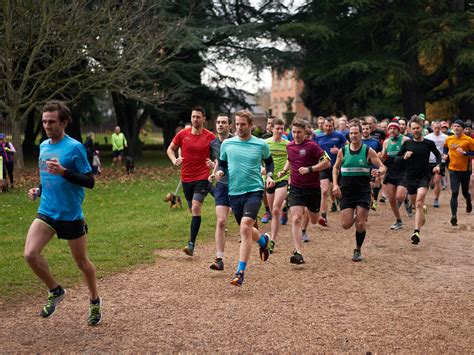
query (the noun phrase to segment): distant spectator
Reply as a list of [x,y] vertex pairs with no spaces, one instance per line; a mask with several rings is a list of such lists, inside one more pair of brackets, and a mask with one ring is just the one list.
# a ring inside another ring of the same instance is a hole
[[94,134],[93,132],[89,132],[86,137],[86,140],[84,144],[86,151],[87,158],[90,165],[92,166],[93,159],[94,153]]
[[102,167],[99,155],[100,155],[99,147],[98,144],[95,144],[94,147],[94,152],[92,165],[92,171],[94,175],[100,175],[102,170]]
[[124,149],[128,147],[126,138],[123,133],[120,132],[120,128],[121,127],[117,126],[114,132],[111,137],[112,147],[112,155],[113,159],[112,166],[113,168],[116,164],[120,169],[124,153]]
[[0,133],[0,154],[3,158],[3,176],[5,186],[6,184],[6,174],[7,172],[10,180],[10,186],[13,190],[14,186],[14,177],[13,173],[14,167],[14,153],[16,152],[15,148],[11,142],[7,142],[5,134]]

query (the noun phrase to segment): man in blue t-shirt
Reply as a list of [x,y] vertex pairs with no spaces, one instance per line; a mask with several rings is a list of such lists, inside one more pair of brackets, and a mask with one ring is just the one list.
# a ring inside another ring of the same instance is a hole
[[63,103],[59,101],[51,101],[46,104],[42,111],[42,121],[43,127],[49,139],[40,144],[39,166],[41,183],[39,187],[30,189],[28,193],[31,200],[41,197],[37,218],[31,224],[26,238],[24,254],[25,259],[35,274],[45,283],[49,290],[48,301],[39,314],[45,318],[50,317],[55,311],[58,305],[66,295],[66,290],[56,282],[41,252],[56,233],[58,238],[67,240],[72,254],[77,265],[84,275],[90,294],[90,306],[88,324],[94,326],[99,324],[101,320],[101,299],[98,295],[95,268],[87,256],[87,228],[81,206],[84,198],[84,187],[93,188],[94,184],[94,179],[91,168],[88,162],[84,145],[65,134],[65,128],[71,121],[71,114],[69,108]]
[[254,226],[261,203],[264,190],[264,184],[261,174],[261,162],[264,161],[266,170],[266,188],[272,188],[275,184],[272,178],[274,167],[268,144],[264,141],[251,135],[253,124],[253,114],[248,111],[240,111],[235,114],[236,136],[222,142],[218,169],[215,175],[217,180],[228,174],[228,184],[229,202],[236,220],[240,227],[241,242],[238,269],[230,284],[241,287],[244,279],[244,274],[251,250],[252,240],[257,241],[260,247],[260,258],[265,262],[270,254],[268,249],[269,241],[268,234],[261,234]]
[[[334,122],[332,117],[326,117],[324,124],[324,132],[318,135],[313,139],[327,153],[331,160],[331,167],[320,172],[321,192],[321,216],[319,222],[322,226],[327,226],[327,212],[328,208],[327,201],[332,190],[331,186],[332,180],[332,167],[334,166],[338,152],[346,143],[346,139],[343,134],[334,131]],[[338,211],[334,201],[331,211]]]

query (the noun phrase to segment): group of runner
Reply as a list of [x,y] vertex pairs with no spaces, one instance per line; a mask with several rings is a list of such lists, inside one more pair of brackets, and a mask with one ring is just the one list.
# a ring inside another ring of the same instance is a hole
[[[341,224],[345,230],[355,226],[355,246],[351,259],[356,262],[363,260],[361,250],[366,234],[366,223],[370,209],[376,210],[379,193],[383,190],[382,201],[387,198],[396,220],[389,229],[397,230],[404,227],[399,207],[404,204],[409,217],[414,213],[414,229],[410,236],[412,244],[419,244],[426,211],[425,198],[430,186],[435,188],[433,207],[438,208],[442,177],[447,163],[451,185],[451,225],[457,226],[457,202],[460,187],[466,202],[466,213],[472,212],[469,183],[472,170],[471,158],[474,154],[474,140],[463,132],[464,123],[457,119],[453,124],[451,137],[441,132],[443,123],[435,121],[428,130],[423,115],[415,115],[408,121],[403,118],[396,118],[379,127],[374,116],[362,117],[348,121],[343,119],[337,125],[333,117],[318,118],[318,134],[310,128],[308,122],[298,119],[292,121],[289,131],[285,133],[285,121],[273,116],[268,119],[265,136],[260,139],[251,134],[254,125],[252,112],[244,111],[235,112],[235,137],[231,133],[232,120],[228,114],[219,114],[216,119],[217,137],[203,126],[207,117],[203,107],[193,107],[191,117],[191,127],[181,131],[176,135],[167,152],[173,164],[181,167],[184,194],[192,213],[189,241],[184,249],[185,254],[193,256],[201,219],[200,214],[202,203],[212,189],[215,200],[217,221],[215,236],[216,244],[216,258],[209,267],[214,270],[224,270],[225,229],[231,209],[240,227],[241,242],[237,271],[231,282],[235,286],[242,286],[252,243],[257,242],[261,259],[265,262],[277,247],[280,225],[286,224],[289,208],[294,249],[290,259],[291,264],[303,264],[302,243],[309,240],[306,230],[309,222],[327,227],[329,205],[332,212],[340,210]],[[270,223],[269,233],[259,232],[257,220],[262,201],[265,205],[265,212],[260,222]]]
[[[272,132],[265,140],[252,136],[252,130],[254,125],[252,113],[245,110],[234,113],[235,123],[229,115],[219,114],[216,120],[217,136],[205,128],[206,115],[203,107],[193,107],[191,114],[191,127],[180,130],[166,151],[173,165],[181,167],[181,179],[185,197],[192,215],[188,242],[184,249],[186,255],[193,256],[200,227],[202,205],[213,184],[217,221],[215,234],[216,246],[216,257],[210,268],[214,270],[224,270],[225,231],[230,209],[240,227],[241,242],[237,270],[231,281],[234,286],[242,286],[253,243],[258,243],[260,259],[266,261],[277,246],[279,226],[286,223],[288,207],[291,217],[291,231],[294,248],[289,263],[300,264],[305,262],[302,253],[302,242],[308,240],[306,229],[309,223],[328,226],[328,199],[333,199],[331,210],[341,209],[341,223],[345,230],[355,225],[355,247],[352,258],[355,262],[363,260],[361,250],[366,234],[366,223],[370,208],[376,209],[381,179],[396,220],[390,229],[401,229],[403,225],[399,210],[402,202],[415,206],[415,227],[411,239],[413,244],[419,244],[421,229],[425,221],[424,203],[427,191],[431,184],[435,187],[434,207],[439,207],[442,176],[447,165],[451,187],[451,225],[456,226],[459,188],[466,201],[466,213],[473,211],[469,186],[472,171],[471,160],[474,155],[474,140],[463,132],[463,122],[457,119],[452,126],[452,134],[448,136],[442,133],[443,123],[433,123],[433,133],[425,136],[425,124],[421,116],[413,116],[408,123],[402,118],[387,123],[388,139],[378,127],[373,116],[339,122],[338,130],[332,117],[318,119],[319,133],[315,135],[306,121],[299,119],[292,120],[289,132],[285,132],[285,121],[271,116],[268,130]],[[65,134],[65,129],[71,121],[71,112],[63,102],[51,101],[44,106],[42,112],[42,124],[48,137],[40,146],[39,164],[41,185],[28,190],[29,199],[41,198],[37,216],[30,226],[25,243],[24,256],[27,263],[48,288],[48,300],[39,315],[49,318],[66,295],[66,290],[55,280],[41,252],[54,235],[67,240],[75,262],[83,274],[90,294],[88,325],[98,325],[102,319],[102,301],[98,293],[95,267],[87,257],[87,227],[82,209],[85,188],[94,188],[94,176],[83,145]],[[271,221],[270,233],[260,233],[257,222],[262,200],[267,200],[266,222]],[[235,137],[229,132],[235,124]]]

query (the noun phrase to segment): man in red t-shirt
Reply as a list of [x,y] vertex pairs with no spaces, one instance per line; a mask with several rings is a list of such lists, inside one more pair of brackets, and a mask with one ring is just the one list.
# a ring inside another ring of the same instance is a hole
[[[191,127],[181,130],[174,138],[167,150],[167,154],[174,166],[181,166],[181,178],[184,194],[192,215],[190,230],[190,239],[187,245],[183,250],[187,255],[192,256],[194,251],[196,238],[200,228],[201,220],[201,208],[204,200],[210,189],[210,184],[208,180],[209,171],[213,164],[210,158],[210,143],[215,137],[213,133],[204,128],[205,116],[205,112],[204,108],[197,106],[192,109],[191,118]],[[181,156],[176,159],[176,152],[181,147]]]

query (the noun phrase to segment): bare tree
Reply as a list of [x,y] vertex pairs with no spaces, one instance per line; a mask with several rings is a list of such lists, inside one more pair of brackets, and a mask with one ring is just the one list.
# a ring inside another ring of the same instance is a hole
[[13,142],[17,149],[17,167],[22,168],[24,164],[21,140],[22,129],[30,112],[40,107],[44,102],[53,98],[73,102],[86,92],[106,89],[151,104],[161,104],[179,99],[179,90],[162,91],[159,82],[150,81],[146,73],[165,72],[167,63],[179,50],[186,40],[185,19],[175,19],[161,12],[160,1],[137,0],[132,2],[107,0],[94,2],[83,0],[69,2],[56,0],[44,1],[26,1],[3,0],[0,14],[0,111],[6,113],[7,118],[12,124]]

